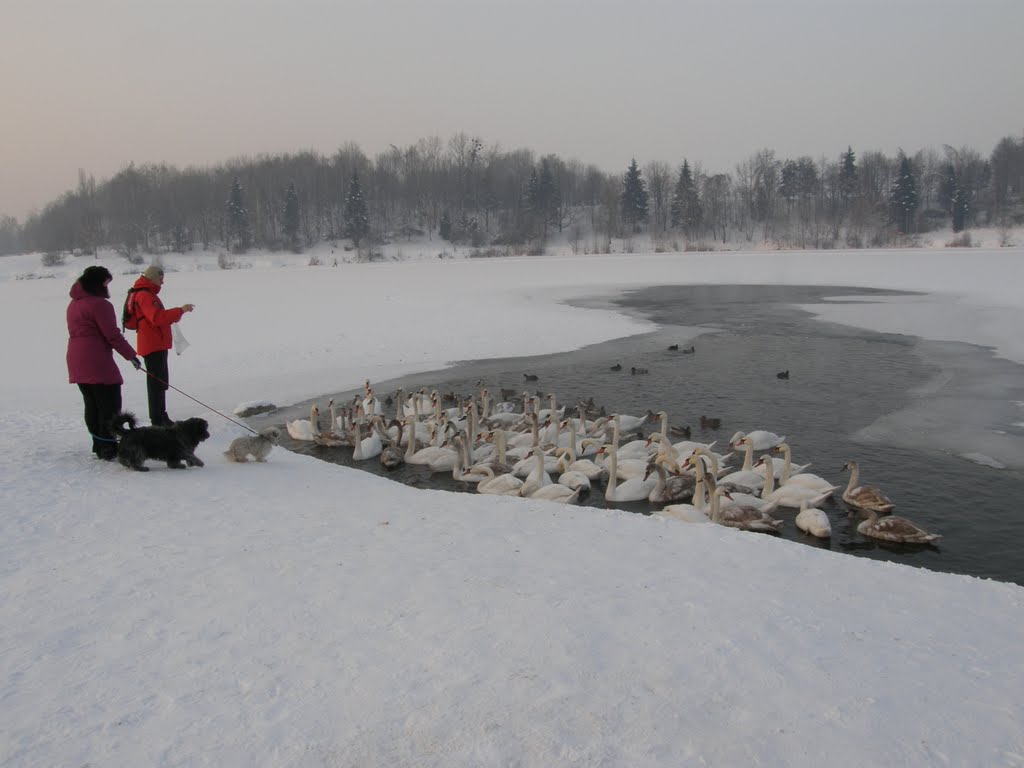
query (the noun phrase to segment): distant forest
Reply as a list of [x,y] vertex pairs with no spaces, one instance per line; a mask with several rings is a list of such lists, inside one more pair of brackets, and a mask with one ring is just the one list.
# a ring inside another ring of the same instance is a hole
[[613,239],[649,234],[658,250],[704,249],[729,240],[769,242],[785,248],[872,247],[912,243],[917,234],[951,225],[955,233],[977,226],[1008,228],[1024,224],[1024,136],[1002,138],[987,158],[971,148],[942,147],[889,157],[875,150],[858,153],[849,147],[830,158],[778,158],[773,150],[763,149],[736,165],[732,173],[707,173],[698,162],[633,161],[618,174],[554,155],[538,156],[529,149],[505,150],[460,132],[445,142],[432,136],[403,149],[395,146],[371,159],[353,142],[329,156],[314,152],[239,158],[215,167],[177,169],[167,165],[130,165],[102,183],[80,170],[78,185],[20,223],[11,216],[0,216],[0,252],[91,253],[102,247],[114,248],[135,262],[147,254],[218,248],[240,253],[251,247],[300,251],[323,241],[350,241],[362,258],[374,259],[378,244],[423,237],[436,238],[493,253],[542,253],[547,242],[555,236],[578,252],[607,252]]

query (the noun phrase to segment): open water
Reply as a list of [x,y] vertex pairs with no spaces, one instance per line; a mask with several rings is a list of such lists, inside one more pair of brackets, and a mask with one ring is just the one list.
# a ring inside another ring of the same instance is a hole
[[[766,429],[787,436],[795,463],[813,462],[809,470],[845,487],[849,475],[840,471],[847,458],[859,460],[862,483],[880,486],[897,505],[895,512],[944,537],[936,546],[902,545],[868,539],[855,530],[860,519],[839,498],[823,506],[832,523],[832,538],[820,540],[800,532],[793,521],[797,510],[776,510],[785,522],[781,537],[853,555],[1024,584],[1024,519],[1020,513],[1024,496],[1024,367],[995,358],[989,349],[958,343],[937,343],[903,335],[883,334],[819,321],[797,306],[820,303],[827,297],[858,296],[857,300],[888,293],[859,288],[770,286],[666,286],[633,291],[620,297],[592,299],[589,306],[612,306],[657,322],[660,330],[554,355],[460,362],[445,370],[372,384],[378,397],[399,387],[468,394],[477,391],[481,380],[496,396],[500,388],[557,394],[559,406],[592,398],[610,412],[668,411],[671,425],[691,425],[694,440],[718,440],[721,449],[736,430]],[[353,466],[418,487],[475,492],[447,475],[408,465],[389,472],[376,460],[352,462],[351,449],[322,447],[285,436],[283,447],[343,465]],[[310,400],[248,421],[256,428],[308,416]],[[600,485],[579,503],[649,514],[655,507],[646,503],[607,504]],[[327,400],[349,401],[356,391],[326,393],[319,399],[325,425]],[[701,415],[721,419],[720,429],[700,429]],[[632,367],[647,369],[647,374],[630,375]],[[524,372],[539,377],[526,382]],[[788,369],[788,380],[776,375]]]

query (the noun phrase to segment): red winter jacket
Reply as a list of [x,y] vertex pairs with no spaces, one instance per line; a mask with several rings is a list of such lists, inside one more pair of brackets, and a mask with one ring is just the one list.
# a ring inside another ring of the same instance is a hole
[[71,301],[67,309],[67,322],[69,337],[66,357],[70,384],[123,384],[123,379],[113,356],[113,349],[128,361],[134,359],[137,355],[119,329],[114,307],[106,298],[88,294],[77,280],[70,292]]
[[181,308],[165,309],[158,296],[160,286],[141,275],[136,281],[133,287],[140,290],[133,294],[135,305],[135,312],[138,322],[136,347],[139,355],[144,356],[154,352],[169,350],[174,346],[170,326],[180,320],[184,312]]

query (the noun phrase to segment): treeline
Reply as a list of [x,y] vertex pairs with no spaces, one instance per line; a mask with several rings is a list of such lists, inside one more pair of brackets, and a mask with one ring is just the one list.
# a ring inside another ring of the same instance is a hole
[[331,156],[310,152],[238,159],[215,167],[178,169],[167,165],[131,165],[101,183],[80,170],[78,185],[20,224],[12,217],[0,215],[0,253],[93,251],[112,246],[131,259],[141,254],[218,247],[240,251],[250,247],[299,250],[322,241],[349,239],[369,258],[379,243],[425,236],[482,247],[538,253],[556,233],[579,251],[606,251],[612,239],[643,232],[669,247],[698,247],[728,240],[767,241],[786,247],[814,248],[884,246],[951,223],[954,232],[978,225],[1007,227],[1024,224],[1024,136],[1002,138],[987,158],[971,148],[925,149],[911,156],[844,150],[832,158],[778,158],[773,150],[763,149],[737,165],[732,173],[707,173],[698,162],[633,161],[625,171],[610,174],[594,165],[521,149],[508,151],[461,133],[445,142],[429,137],[403,149],[394,146],[370,159],[356,144],[345,144]]

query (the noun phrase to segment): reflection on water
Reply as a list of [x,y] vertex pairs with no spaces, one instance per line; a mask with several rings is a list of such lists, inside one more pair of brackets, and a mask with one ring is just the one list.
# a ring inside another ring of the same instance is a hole
[[[556,393],[560,402],[573,404],[591,397],[610,411],[640,414],[648,409],[669,411],[672,425],[691,424],[694,439],[727,441],[735,430],[767,429],[787,436],[795,463],[813,462],[809,470],[845,487],[848,477],[839,470],[849,457],[860,460],[862,482],[882,487],[897,504],[896,513],[945,536],[937,546],[908,546],[867,539],[855,530],[862,517],[851,514],[841,499],[824,505],[834,531],[831,539],[819,540],[800,532],[793,522],[797,510],[778,510],[776,516],[786,520],[781,536],[811,546],[934,569],[1024,583],[1024,525],[1016,509],[1024,487],[1024,474],[1016,470],[997,469],[960,459],[955,448],[935,436],[943,431],[927,401],[944,399],[943,378],[956,382],[955,401],[969,410],[971,397],[989,402],[981,411],[986,424],[1002,417],[1002,401],[994,402],[992,386],[971,384],[990,370],[1003,384],[996,397],[1015,391],[1006,408],[1018,421],[1020,410],[1011,400],[1024,400],[1023,369],[968,345],[946,345],[819,322],[791,305],[816,303],[826,296],[881,293],[863,289],[768,286],[692,286],[653,288],[630,293],[615,303],[630,312],[645,315],[663,327],[657,332],[550,356],[468,362],[415,378],[373,383],[378,394],[404,386],[407,391],[421,387],[469,395],[481,380],[495,393],[501,388]],[[360,468],[417,487],[473,491],[447,474],[435,474],[414,465],[388,471],[375,460],[355,463]],[[330,449],[285,438],[284,447],[344,465],[353,465],[350,449]],[[579,501],[585,506],[611,506],[646,515],[653,507],[645,503],[607,505],[600,486]],[[308,402],[250,421],[255,427],[308,416]],[[969,418],[953,422],[965,445],[985,448]],[[1001,434],[1003,456],[1024,455],[1024,438],[1019,434]],[[720,429],[700,429],[701,415],[722,420]],[[319,401],[351,399],[354,392],[326,393]],[[949,401],[939,408],[939,419],[951,419]],[[630,375],[630,368],[645,368],[648,374]],[[526,371],[539,377],[536,381],[524,381]],[[776,373],[789,370],[789,379],[779,379]],[[705,331],[694,339],[695,326]],[[681,352],[693,344],[693,354]]]

